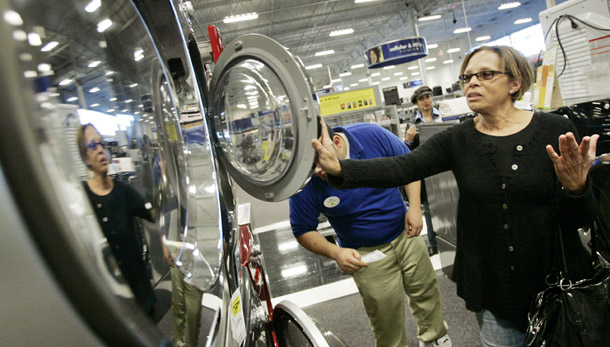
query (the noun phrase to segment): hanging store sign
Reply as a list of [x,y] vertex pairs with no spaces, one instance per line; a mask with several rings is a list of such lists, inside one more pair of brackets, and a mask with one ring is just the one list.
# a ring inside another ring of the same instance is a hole
[[387,42],[376,46],[365,51],[369,69],[376,68],[380,68],[385,66],[401,64],[422,58],[428,55],[428,52],[425,38],[421,37],[413,37]]
[[421,80],[408,81],[410,82],[403,83],[403,88],[409,88],[418,86],[422,86],[423,84],[423,80],[419,79]]
[[320,97],[320,107],[321,115],[324,116],[332,115],[344,112],[364,109],[378,106],[377,102],[375,90],[372,88],[363,89],[338,93]]

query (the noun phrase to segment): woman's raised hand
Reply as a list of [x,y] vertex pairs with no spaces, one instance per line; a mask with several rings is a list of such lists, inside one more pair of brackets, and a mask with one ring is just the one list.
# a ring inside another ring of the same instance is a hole
[[564,189],[570,193],[575,194],[580,194],[584,191],[589,170],[595,158],[596,150],[596,146],[599,135],[585,136],[579,145],[573,133],[569,132],[559,137],[559,150],[560,154],[556,153],[551,145],[547,145],[546,149],[549,156],[554,163],[555,171]]
[[317,154],[316,163],[327,173],[336,176],[342,176],[342,169],[336,154],[336,150],[333,141],[330,137],[324,120],[321,117],[320,121],[321,127],[321,138],[312,140],[312,147],[316,150]]

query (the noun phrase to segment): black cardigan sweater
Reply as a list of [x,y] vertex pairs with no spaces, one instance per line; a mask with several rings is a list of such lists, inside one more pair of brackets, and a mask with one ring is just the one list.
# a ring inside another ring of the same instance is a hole
[[575,229],[588,224],[597,215],[598,207],[589,182],[586,190],[581,196],[570,196],[561,187],[544,146],[551,143],[558,153],[558,136],[570,131],[576,134],[576,130],[569,120],[555,114],[535,113],[528,127],[533,127],[532,136],[528,141],[514,147],[514,163],[509,177],[502,177],[495,161],[495,145],[482,143],[483,134],[476,130],[473,118],[436,134],[411,153],[396,157],[365,160],[342,160],[343,177],[329,176],[329,182],[339,188],[362,187],[390,187],[399,186],[448,170],[454,173],[460,193],[457,216],[457,245],[453,277],[457,284],[457,294],[465,300],[467,308],[472,311],[491,310],[497,317],[514,321],[524,328],[533,295],[545,288],[545,278],[558,258],[558,232],[561,227],[568,252],[568,262],[572,278],[588,276],[590,269],[588,259],[581,254],[582,248]]

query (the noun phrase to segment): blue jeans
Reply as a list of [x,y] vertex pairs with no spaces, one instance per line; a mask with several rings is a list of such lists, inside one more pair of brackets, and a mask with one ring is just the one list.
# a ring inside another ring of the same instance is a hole
[[525,342],[525,333],[516,327],[517,324],[513,321],[496,318],[489,310],[483,310],[475,313],[476,315],[479,327],[479,332],[482,344],[485,347],[523,347]]

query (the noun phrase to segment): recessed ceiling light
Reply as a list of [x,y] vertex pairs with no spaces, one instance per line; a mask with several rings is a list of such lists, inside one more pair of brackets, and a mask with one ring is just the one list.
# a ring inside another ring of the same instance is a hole
[[353,87],[358,86],[358,83],[354,83],[350,84],[350,87]]
[[529,18],[522,18],[515,21],[514,24],[521,24],[528,23],[532,21],[532,18],[528,17]]
[[345,87],[342,89],[346,90],[350,90],[350,87]]
[[341,77],[347,77],[352,75],[352,73],[350,72],[343,72],[338,75]]
[[77,97],[74,96],[69,98],[65,101],[72,102],[78,100],[78,97]]
[[448,59],[450,60],[445,60],[444,59],[443,64],[449,64],[454,62],[454,60],[452,59]]
[[383,70],[388,70],[393,69],[397,66],[393,65],[389,65],[391,66],[387,66],[383,67]]
[[362,64],[356,64],[351,66],[350,68],[353,69],[361,68],[365,66],[365,65],[361,63]]
[[359,79],[358,82],[367,82],[368,80],[368,78],[362,78],[364,79]]
[[427,69],[425,70],[431,70],[435,69],[435,66],[430,66],[425,68]]
[[441,18],[441,15],[437,15],[439,14],[435,15],[429,15],[418,18],[418,21],[428,21],[437,19]]
[[11,25],[15,26],[19,26],[23,24],[23,21],[20,15],[16,12],[12,10],[8,10],[3,13],[3,17],[6,22]]
[[333,54],[336,52],[334,50],[330,49],[331,50],[320,51],[315,53],[315,56],[321,56]]
[[56,41],[51,41],[41,48],[41,51],[46,52],[50,51],[56,47],[59,43]]
[[23,73],[25,78],[32,78],[37,77],[37,72],[33,70],[26,70],[28,71],[24,71],[24,73]]
[[386,81],[392,79],[389,77],[386,77],[382,78],[382,81]]
[[430,44],[426,46],[428,49],[433,49],[438,47],[438,44]]
[[71,83],[72,83],[73,80],[68,78],[66,79],[65,79],[59,82],[60,87],[61,86],[65,86]]
[[418,69],[418,66],[412,66],[408,67],[408,70],[411,70]]
[[115,97],[113,97],[108,100],[110,101],[115,101],[118,99]]
[[380,76],[380,73],[378,72],[374,73],[372,73],[371,76],[374,77]]
[[92,107],[97,107],[101,105],[99,103],[95,103],[89,106]]
[[249,13],[225,17],[223,20],[224,23],[231,23],[256,19],[258,18],[258,14],[255,12],[251,13]]
[[32,46],[38,46],[42,45],[42,43],[40,35],[36,33],[30,33],[27,35],[28,39],[28,43]]
[[420,74],[419,72],[414,72],[410,75],[415,76],[416,76]]
[[87,4],[84,9],[85,9],[86,12],[92,13],[96,11],[101,5],[101,0],[93,0]]
[[401,77],[400,80],[408,80],[408,77]]
[[356,0],[353,2],[357,3],[361,3],[370,2],[377,1],[375,0]]
[[381,83],[379,82],[375,82],[371,83],[371,85],[378,85]]
[[458,28],[453,31],[454,34],[466,33],[471,31],[473,29],[470,27],[466,27],[462,28]]
[[427,63],[430,62],[434,62],[438,59],[436,58],[427,58],[429,59],[425,59],[426,64]]
[[333,79],[332,78],[331,83],[337,83],[341,82],[341,79],[339,78],[337,79]]
[[510,3],[505,3],[501,4],[498,8],[498,10],[505,10],[515,8],[520,6],[522,4],[519,2],[508,2]]
[[483,36],[480,36],[475,39],[475,41],[485,41],[491,39],[491,36],[487,35]]
[[94,68],[100,65],[101,63],[101,61],[95,60],[97,61],[93,61],[88,64],[88,67],[93,68]]
[[89,90],[90,93],[95,93],[99,91],[101,89],[97,87],[95,87]]
[[317,69],[322,67],[324,65],[320,64],[315,64],[307,66],[304,68],[307,70]]
[[354,31],[354,29],[350,28],[346,28],[348,29],[335,30],[330,32],[329,35],[330,36],[332,37],[337,36],[352,34]]
[[403,72],[398,72],[394,73],[394,76],[399,76],[403,74]]
[[462,49],[458,48],[451,48],[447,50],[447,53],[453,53],[458,52]]
[[110,19],[105,19],[103,20],[97,24],[97,31],[101,33],[107,30],[113,23]]

